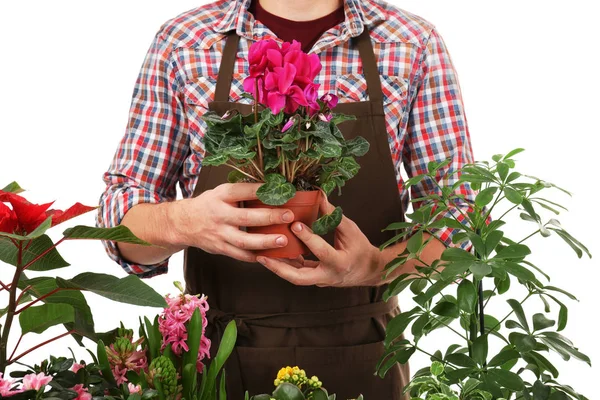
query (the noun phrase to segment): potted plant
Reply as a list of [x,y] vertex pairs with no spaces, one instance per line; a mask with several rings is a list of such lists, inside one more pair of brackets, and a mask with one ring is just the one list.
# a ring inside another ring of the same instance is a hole
[[[319,98],[318,93],[319,84],[314,82],[321,68],[318,55],[302,53],[299,42],[283,43],[281,47],[274,40],[263,40],[253,43],[249,50],[249,76],[244,80],[245,95],[253,100],[253,112],[247,115],[232,111],[222,116],[212,111],[204,114],[203,118],[207,125],[204,141],[207,154],[202,165],[218,166],[225,165],[232,169],[229,178],[229,182],[254,182],[263,183],[257,193],[259,201],[246,202],[245,207],[284,207],[292,210],[297,219],[310,226],[319,234],[324,234],[336,227],[342,219],[341,209],[316,221],[320,201],[321,191],[328,195],[335,189],[341,190],[347,180],[356,175],[360,168],[355,158],[363,155],[369,150],[369,143],[361,137],[346,141],[337,125],[355,117],[332,113],[339,99],[333,94],[325,94]],[[277,225],[272,227],[248,228],[252,232],[285,234],[288,238],[288,244],[285,248],[260,251],[264,256],[293,258],[309,251],[291,232],[288,225]]]
[[[544,283],[550,276],[529,260],[532,250],[524,243],[536,236],[560,238],[581,257],[585,254],[591,257],[587,248],[564,229],[555,218],[543,218],[542,211],[558,214],[564,207],[540,194],[550,188],[569,193],[549,182],[516,172],[514,157],[523,150],[517,149],[505,155],[495,155],[492,162],[475,162],[456,171],[460,178],[453,187],[442,188],[426,197],[425,205],[408,215],[412,221],[393,224],[386,229],[402,231],[384,247],[401,238],[409,236],[406,250],[387,265],[387,274],[401,267],[409,260],[417,260],[420,265],[416,271],[402,274],[390,284],[385,295],[387,299],[409,289],[414,295],[415,307],[396,316],[387,326],[385,342],[386,351],[376,369],[382,377],[395,363],[406,363],[417,350],[429,355],[433,364],[418,371],[406,388],[412,398],[427,399],[529,399],[542,400],[587,399],[570,387],[557,382],[559,371],[544,354],[554,352],[566,360],[573,358],[590,364],[589,358],[559,332],[567,326],[568,310],[561,297],[576,299],[573,295],[560,288]],[[451,227],[459,231],[452,237],[455,244],[469,241],[472,252],[456,247],[446,249],[440,259],[429,264],[420,259],[420,255],[425,245],[433,236],[423,241],[424,235],[444,226]],[[464,183],[479,191],[471,210],[462,213],[466,224],[451,218],[438,218],[439,214],[463,196],[453,192]],[[423,337],[441,328],[459,341],[446,349],[426,349],[419,343]],[[506,234],[507,216],[516,212],[529,228],[522,237],[511,239]],[[406,184],[410,186],[424,179],[437,182],[433,177],[450,162],[429,164],[428,173],[410,178]],[[493,302],[505,304],[506,312],[500,315],[490,314],[488,305]],[[523,306],[540,307],[539,311],[530,317]],[[412,341],[403,336],[406,332],[412,333]],[[531,299],[539,300],[537,305],[531,304]],[[501,216],[490,221],[490,215]]]
[[[8,304],[0,310],[1,325],[0,346],[0,373],[5,373],[7,366],[16,363],[32,351],[70,334],[81,346],[83,337],[95,340],[113,337],[115,332],[99,333],[95,331],[92,313],[82,292],[90,291],[115,301],[144,306],[162,307],[166,304],[163,298],[136,276],[130,275],[121,279],[111,275],[86,272],[66,280],[58,276],[39,276],[30,279],[26,274],[30,271],[47,272],[69,266],[57,250],[57,246],[65,241],[78,240],[97,240],[101,239],[149,245],[133,235],[129,229],[123,226],[109,229],[81,226],[66,229],[61,239],[55,243],[46,233],[50,228],[96,208],[77,203],[65,211],[48,209],[52,203],[38,205],[31,203],[19,194],[24,190],[14,182],[0,190],[0,262],[15,267],[11,282],[0,282],[0,292],[7,294]],[[28,349],[19,349],[22,337],[33,333],[41,334],[51,327],[63,324],[66,332]],[[19,324],[21,337],[13,347],[9,349],[9,340]]]

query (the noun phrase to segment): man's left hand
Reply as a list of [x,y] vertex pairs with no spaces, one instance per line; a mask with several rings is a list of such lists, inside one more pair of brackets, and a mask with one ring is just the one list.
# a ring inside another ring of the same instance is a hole
[[[257,257],[257,261],[282,278],[296,285],[303,286],[315,285],[321,287],[378,286],[384,283],[382,277],[384,264],[382,254],[378,248],[374,247],[353,221],[344,216],[340,224],[337,228],[333,247],[321,237],[313,233],[309,227],[299,222],[292,223],[292,230],[299,239],[303,241],[319,261],[304,260],[301,256],[298,260],[277,259],[262,257]],[[320,208],[321,212],[329,215],[335,208],[324,195]]]

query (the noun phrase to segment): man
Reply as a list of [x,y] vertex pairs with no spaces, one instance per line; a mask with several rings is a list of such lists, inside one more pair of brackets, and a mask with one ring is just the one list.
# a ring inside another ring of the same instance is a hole
[[[239,399],[245,389],[253,393],[272,391],[272,379],[279,366],[298,365],[317,376],[342,399],[360,394],[373,399],[402,399],[401,390],[409,379],[407,366],[392,368],[383,381],[373,376],[374,367],[383,351],[382,340],[387,322],[399,313],[396,300],[381,301],[384,286],[395,277],[414,268],[413,262],[384,281],[381,274],[385,265],[405,249],[406,242],[399,242],[380,253],[377,247],[390,236],[380,231],[388,224],[403,219],[409,196],[400,173],[402,164],[409,177],[426,172],[428,162],[451,158],[453,170],[473,160],[457,75],[443,41],[432,23],[380,0],[298,0],[292,2],[272,0],[238,0],[213,2],[172,19],[160,29],[149,51],[135,87],[128,129],[104,178],[108,186],[101,198],[98,226],[127,225],[137,236],[162,247],[146,247],[106,242],[107,253],[127,271],[145,278],[165,273],[169,256],[185,248],[185,272],[187,292],[208,294],[211,304],[208,334],[213,341],[213,355],[225,322],[236,319],[240,334],[235,351],[227,365],[229,394]],[[344,195],[323,201],[321,211],[330,212],[333,204],[341,205],[345,213],[333,243],[313,234],[307,226],[295,222],[291,229],[304,241],[319,261],[278,260],[255,256],[252,250],[286,246],[286,237],[245,233],[240,227],[290,223],[295,219],[290,210],[239,209],[239,202],[256,198],[257,184],[227,184],[224,169],[202,168],[204,124],[200,117],[208,109],[222,113],[233,108],[248,110],[248,100],[240,96],[247,68],[247,51],[253,41],[268,38],[301,41],[304,50],[319,54],[323,66],[318,80],[322,93],[333,92],[341,98],[336,112],[354,113],[358,120],[342,129],[345,136],[359,134],[371,142],[371,150],[360,161],[362,170],[344,189]],[[436,259],[451,242],[452,229],[441,229],[423,251],[424,262]],[[437,189],[433,182],[426,180],[411,189],[413,199]],[[467,209],[475,194],[466,184],[458,188],[468,201],[457,206]],[[448,187],[456,181],[440,172],[437,182]],[[179,182],[185,199],[175,200],[175,183]],[[458,209],[447,211],[461,219]]]

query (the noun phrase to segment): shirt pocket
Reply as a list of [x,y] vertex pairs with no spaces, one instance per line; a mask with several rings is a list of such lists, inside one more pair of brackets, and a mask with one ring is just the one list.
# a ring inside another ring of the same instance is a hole
[[[398,76],[380,75],[381,84],[383,95],[383,102],[386,113],[393,112],[397,117],[401,117],[405,113],[408,103],[408,83],[405,78]],[[365,101],[369,101],[366,80],[363,74],[347,74],[336,77],[335,91],[341,103]]]
[[209,102],[213,100],[216,84],[216,79],[208,76],[198,76],[192,80],[188,81],[184,87],[182,93],[182,100],[187,121],[188,134],[192,151],[196,154],[204,154],[203,135],[207,125],[203,122],[202,117],[207,111]]

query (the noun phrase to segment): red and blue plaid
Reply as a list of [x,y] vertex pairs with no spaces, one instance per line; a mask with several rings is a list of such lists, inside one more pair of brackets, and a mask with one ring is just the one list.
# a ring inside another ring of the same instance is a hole
[[[145,59],[135,86],[127,128],[104,179],[107,186],[101,197],[96,222],[98,226],[108,227],[117,226],[130,208],[139,203],[155,203],[175,200],[177,182],[185,199],[192,195],[201,168],[204,151],[203,141],[204,123],[201,118],[213,96],[226,32],[235,29],[241,38],[229,101],[250,102],[243,95],[242,83],[247,71],[246,52],[253,41],[269,38],[279,40],[271,31],[247,11],[250,0],[220,0],[184,13],[164,24],[155,37]],[[411,197],[415,199],[438,190],[434,182],[426,180],[408,190],[404,187],[401,166],[409,177],[427,172],[428,162],[452,159],[450,166],[441,170],[437,180],[440,186],[452,186],[458,177],[445,174],[473,160],[469,134],[458,78],[443,39],[432,24],[420,17],[379,0],[344,0],[345,21],[324,33],[310,51],[320,56],[323,67],[317,81],[322,92],[335,92],[343,103],[368,100],[366,84],[358,51],[350,45],[350,38],[360,34],[366,25],[369,29],[381,77],[389,145],[396,171],[399,193],[406,210]],[[149,278],[167,271],[168,260],[155,265],[132,264],[122,259],[114,242],[106,241],[104,245],[110,257],[130,273]],[[465,195],[465,202],[456,205],[466,211],[476,195],[465,183],[457,191]],[[454,229],[437,229],[436,236],[450,247]],[[459,210],[454,208],[443,215],[463,219]],[[464,242],[461,246],[470,248],[470,242]]]

